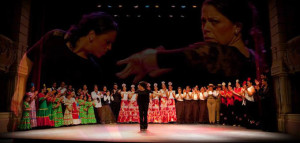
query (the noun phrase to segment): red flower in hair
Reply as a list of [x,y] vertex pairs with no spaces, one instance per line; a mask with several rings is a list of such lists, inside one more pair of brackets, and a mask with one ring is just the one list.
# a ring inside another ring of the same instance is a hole
[[247,81],[251,81],[251,79],[252,78],[248,77]]
[[246,85],[246,81],[244,81],[242,85]]

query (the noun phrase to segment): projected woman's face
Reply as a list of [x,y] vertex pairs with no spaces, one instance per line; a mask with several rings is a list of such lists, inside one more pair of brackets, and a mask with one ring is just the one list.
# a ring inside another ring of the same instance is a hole
[[214,6],[205,4],[202,7],[201,19],[203,36],[205,41],[207,42],[211,42],[218,43],[224,45],[230,45],[234,37],[234,31],[236,30],[236,26],[226,17],[218,11],[217,10]]
[[97,35],[96,35],[91,44],[90,53],[91,53],[98,58],[99,58],[104,55],[105,55],[107,51],[111,50],[112,44],[115,41],[117,33],[116,31],[110,31],[108,32],[103,34]]

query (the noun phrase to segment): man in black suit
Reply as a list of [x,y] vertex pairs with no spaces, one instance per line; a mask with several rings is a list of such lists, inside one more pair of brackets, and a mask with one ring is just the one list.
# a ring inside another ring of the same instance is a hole
[[113,90],[112,89],[111,93],[114,99],[114,102],[113,100],[111,106],[116,122],[118,119],[120,109],[121,99],[121,91],[122,90],[118,89],[118,87],[117,83],[114,83]]

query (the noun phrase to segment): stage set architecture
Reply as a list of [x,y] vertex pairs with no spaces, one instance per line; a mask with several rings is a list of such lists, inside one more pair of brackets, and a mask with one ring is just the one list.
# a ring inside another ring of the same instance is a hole
[[[298,3],[291,0],[268,0],[268,6],[269,17],[270,29],[270,39],[271,47],[265,47],[271,49],[272,59],[271,73],[276,97],[278,132],[287,133],[293,135],[300,136],[300,92],[298,83],[300,79],[300,45],[299,24],[299,19],[299,10],[298,5],[292,5],[289,3]],[[14,0],[14,2],[8,2],[8,5],[14,7],[14,9],[6,10],[8,9],[1,10],[1,17],[5,15],[6,20],[8,21],[6,26],[11,26],[11,30],[9,32],[0,35],[0,87],[2,87],[0,94],[1,99],[0,102],[0,133],[15,131],[14,126],[10,120],[19,120],[22,116],[16,117],[11,114],[11,101],[16,85],[17,80],[25,80],[22,76],[18,79],[17,74],[21,75],[26,73],[28,70],[18,66],[21,59],[28,46],[28,42],[30,38],[31,7],[32,1],[30,0]],[[25,94],[25,89],[21,89],[19,94]],[[1,2],[1,7],[5,7],[5,2]],[[1,27],[1,30],[8,28],[6,27]]]

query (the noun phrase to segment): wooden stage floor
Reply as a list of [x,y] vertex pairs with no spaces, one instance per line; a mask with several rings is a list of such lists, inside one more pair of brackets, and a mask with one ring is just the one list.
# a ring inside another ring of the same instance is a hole
[[286,134],[271,132],[266,132],[259,130],[252,130],[241,127],[226,126],[218,125],[194,124],[149,124],[148,131],[144,132],[139,132],[139,124],[113,124],[107,125],[95,124],[93,125],[83,125],[66,127],[43,129],[37,129],[26,131],[20,131],[0,134],[1,139],[0,141],[6,141],[21,142],[25,141],[36,142],[46,142],[63,141],[67,142],[71,141],[90,142],[88,141],[105,142],[258,142],[287,142],[296,140],[296,138]]

